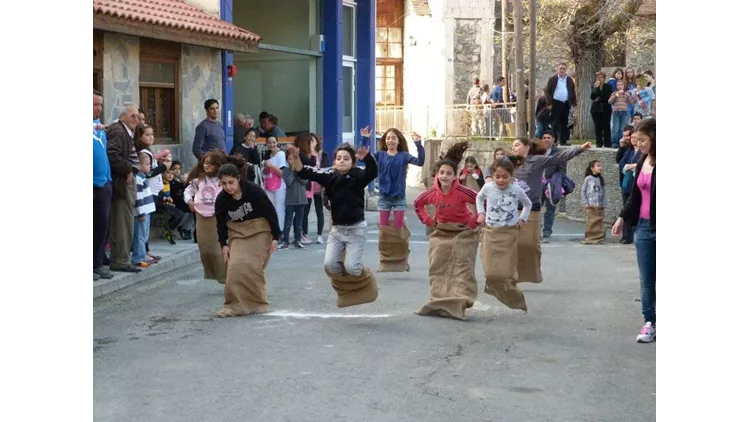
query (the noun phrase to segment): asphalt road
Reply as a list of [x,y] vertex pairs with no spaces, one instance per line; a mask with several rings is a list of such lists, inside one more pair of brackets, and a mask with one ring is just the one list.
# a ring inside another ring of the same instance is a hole
[[[214,281],[203,280],[199,263],[154,281],[135,285],[94,301],[94,420],[99,421],[626,421],[655,421],[655,344],[637,344],[635,340],[641,325],[638,279],[634,248],[611,240],[600,246],[579,246],[583,224],[558,221],[551,243],[543,245],[543,284],[522,284],[530,312],[511,311],[483,292],[482,261],[476,260],[480,295],[466,322],[413,314],[428,299],[427,242],[423,228],[410,211],[407,223],[412,229],[411,273],[377,274],[380,291],[376,303],[338,310],[335,295],[322,269],[324,245],[313,245],[306,251],[291,250],[275,253],[268,268],[270,314],[220,320],[214,316],[223,301],[223,288]],[[372,226],[364,263],[375,269],[377,262],[377,228]]]

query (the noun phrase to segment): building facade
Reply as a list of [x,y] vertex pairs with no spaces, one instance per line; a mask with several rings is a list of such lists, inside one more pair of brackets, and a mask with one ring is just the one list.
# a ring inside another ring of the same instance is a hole
[[104,93],[105,125],[116,120],[119,107],[128,102],[138,104],[146,113],[148,123],[155,127],[157,148],[170,148],[175,159],[180,159],[190,167],[195,161],[190,152],[195,126],[206,117],[202,102],[210,98],[218,99],[228,147],[233,144],[233,114],[237,112],[257,117],[263,110],[278,117],[280,127],[290,135],[304,131],[320,133],[324,139],[324,148],[330,153],[343,141],[357,143],[359,127],[374,126],[375,104],[375,0],[277,0],[273,2],[258,1],[180,0],[96,0],[94,4],[94,88]]

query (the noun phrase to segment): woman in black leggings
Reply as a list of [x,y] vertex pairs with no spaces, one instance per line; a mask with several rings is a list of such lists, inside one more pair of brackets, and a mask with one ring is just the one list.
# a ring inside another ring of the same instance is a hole
[[[317,233],[316,244],[323,244],[322,232],[324,225],[323,200],[322,195],[322,188],[318,183],[312,182],[308,182],[308,189],[313,193],[311,199],[308,194],[308,202],[304,213],[303,224],[303,237],[307,242],[312,243],[308,236],[308,217],[314,202],[317,219]],[[316,163],[316,167],[321,168],[326,168],[330,166],[330,162],[327,153],[322,150],[322,139],[318,134],[313,134],[313,139],[311,142],[312,158],[314,158]]]

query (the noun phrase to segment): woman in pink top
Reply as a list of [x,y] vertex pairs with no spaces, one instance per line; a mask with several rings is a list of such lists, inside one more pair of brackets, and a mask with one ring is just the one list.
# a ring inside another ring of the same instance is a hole
[[192,169],[187,178],[187,186],[184,192],[184,198],[190,208],[196,215],[196,231],[201,261],[204,268],[204,278],[217,280],[221,284],[225,284],[227,267],[224,261],[216,227],[216,220],[214,215],[215,201],[222,189],[218,175],[218,171],[227,158],[222,151],[216,150],[204,154],[198,164]]
[[655,328],[656,318],[655,305],[656,297],[655,293],[656,275],[656,183],[656,118],[650,118],[641,122],[632,137],[636,137],[642,156],[636,168],[634,189],[612,229],[612,234],[616,236],[620,235],[625,219],[635,228],[635,243],[640,274],[642,312],[645,322],[636,340],[641,343],[648,343],[655,340]]

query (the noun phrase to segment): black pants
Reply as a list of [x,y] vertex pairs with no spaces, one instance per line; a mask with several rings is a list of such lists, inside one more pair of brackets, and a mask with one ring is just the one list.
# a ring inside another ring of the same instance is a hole
[[315,208],[317,219],[317,233],[320,237],[322,234],[324,223],[324,219],[322,199],[322,194],[315,194],[312,199],[308,199],[308,201],[304,213],[303,222],[302,226],[304,235],[308,235],[308,218],[311,208],[314,199]]
[[[634,242],[634,230],[628,221],[629,220],[624,220],[622,230],[622,240],[628,242]],[[628,194],[622,193],[623,205],[627,203],[630,195]]]
[[603,111],[605,112],[591,112],[591,115],[594,122],[596,141],[596,147],[603,147],[611,148],[611,128],[610,126],[611,112]]
[[102,266],[102,262],[105,255],[105,246],[108,232],[110,208],[112,193],[112,187],[109,181],[102,188],[93,187],[93,270]]
[[570,136],[568,124],[570,109],[570,105],[568,101],[564,102],[553,100],[552,113],[552,130],[555,134],[555,138],[560,145],[567,145]]

